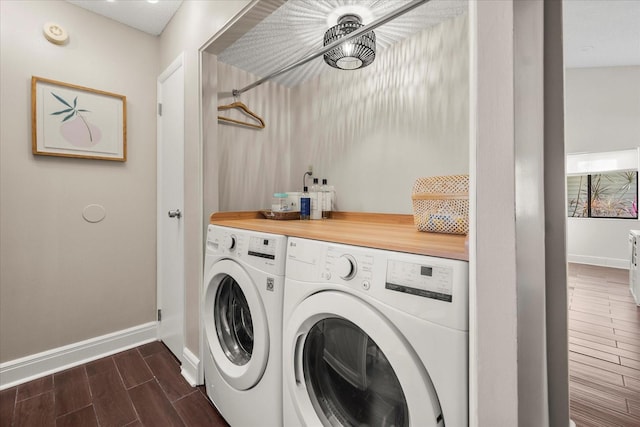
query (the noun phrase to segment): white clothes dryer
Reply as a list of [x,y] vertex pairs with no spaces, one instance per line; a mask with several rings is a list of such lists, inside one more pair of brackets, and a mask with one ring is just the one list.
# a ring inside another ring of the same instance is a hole
[[322,242],[290,237],[288,241],[283,320],[283,408],[284,426],[366,426],[468,427],[468,262]]
[[220,413],[232,427],[253,426],[280,427],[282,423],[282,319],[286,242],[286,236],[209,225],[206,246],[202,315],[205,339],[205,348],[203,352],[204,374],[207,394]]

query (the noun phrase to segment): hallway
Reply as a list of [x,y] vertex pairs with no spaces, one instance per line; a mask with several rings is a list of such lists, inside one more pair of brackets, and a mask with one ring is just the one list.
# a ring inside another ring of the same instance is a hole
[[629,291],[629,276],[628,270],[569,263],[568,298],[569,334],[570,402],[571,417],[579,427],[640,426],[640,310],[635,304]]

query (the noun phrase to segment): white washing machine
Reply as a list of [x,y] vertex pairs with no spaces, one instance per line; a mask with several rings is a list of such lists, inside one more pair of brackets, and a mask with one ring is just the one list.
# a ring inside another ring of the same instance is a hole
[[204,276],[203,312],[202,316],[205,335],[204,372],[207,395],[230,425],[236,427],[254,426],[277,427],[282,426],[282,319],[285,261],[287,236],[283,236],[210,225],[207,237]]
[[468,262],[401,253],[289,237],[288,242],[284,305],[283,352],[283,408],[284,426],[366,426],[468,427]]

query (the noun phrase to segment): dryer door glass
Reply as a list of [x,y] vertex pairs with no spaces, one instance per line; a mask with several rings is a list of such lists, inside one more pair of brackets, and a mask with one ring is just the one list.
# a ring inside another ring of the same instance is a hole
[[239,285],[231,276],[227,275],[222,279],[216,295],[214,307],[214,318],[219,342],[228,359],[236,365],[244,365],[251,359],[254,342],[253,326],[251,314],[245,295]]
[[369,336],[356,325],[342,318],[327,318],[313,325],[308,334],[304,345],[303,358],[304,376],[308,392],[315,410],[324,424],[328,426],[358,426],[365,425],[373,427],[394,426],[409,426],[408,407],[402,388],[394,371],[383,352]]

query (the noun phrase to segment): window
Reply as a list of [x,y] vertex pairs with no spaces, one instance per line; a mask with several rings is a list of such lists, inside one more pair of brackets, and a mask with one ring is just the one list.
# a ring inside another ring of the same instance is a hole
[[568,217],[638,219],[638,171],[616,171],[590,174],[571,175],[567,177]]

